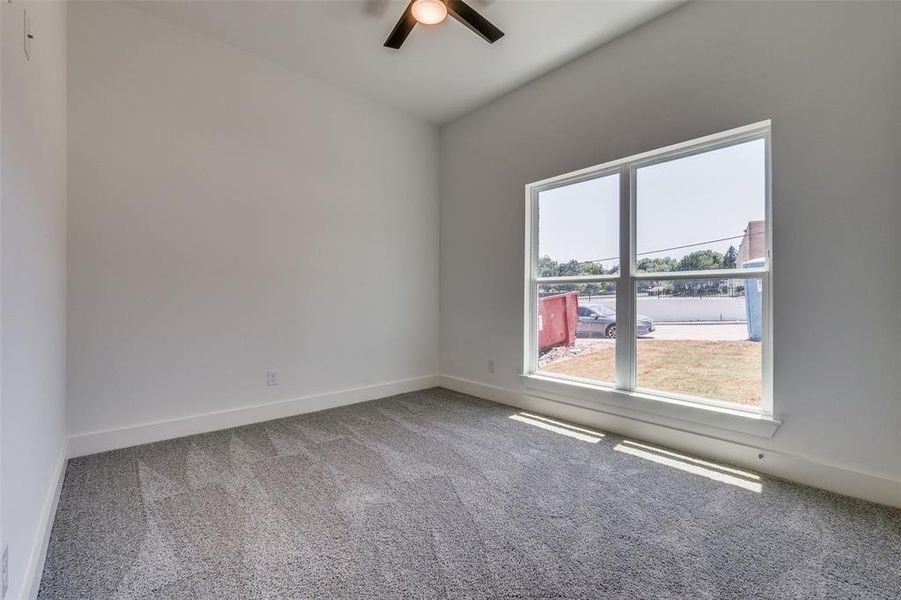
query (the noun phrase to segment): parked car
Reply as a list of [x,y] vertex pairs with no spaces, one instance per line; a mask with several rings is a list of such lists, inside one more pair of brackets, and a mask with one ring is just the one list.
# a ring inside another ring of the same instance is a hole
[[[578,318],[577,335],[581,337],[592,337],[600,335],[610,338],[616,338],[616,314],[614,310],[602,305],[587,305],[578,307]],[[649,316],[638,314],[636,321],[636,332],[638,336],[644,336],[655,330],[655,324]]]

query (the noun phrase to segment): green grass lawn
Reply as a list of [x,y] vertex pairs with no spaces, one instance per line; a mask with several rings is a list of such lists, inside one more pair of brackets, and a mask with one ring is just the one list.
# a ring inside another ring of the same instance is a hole
[[[760,343],[749,341],[644,340],[638,340],[637,353],[638,370],[637,377],[638,387],[721,400],[748,405],[760,405],[762,368]],[[612,383],[614,376],[614,348],[610,346],[584,355],[555,362],[542,367],[540,371]]]

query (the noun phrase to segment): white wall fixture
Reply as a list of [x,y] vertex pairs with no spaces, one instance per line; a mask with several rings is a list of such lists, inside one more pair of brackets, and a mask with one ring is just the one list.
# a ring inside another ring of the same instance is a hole
[[26,8],[23,12],[23,48],[26,60],[30,60],[31,56],[31,48],[34,37],[31,25],[31,21],[29,13]]

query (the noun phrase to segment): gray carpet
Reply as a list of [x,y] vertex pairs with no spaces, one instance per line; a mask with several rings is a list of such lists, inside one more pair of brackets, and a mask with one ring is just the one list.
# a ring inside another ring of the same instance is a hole
[[611,435],[601,437],[536,418],[511,419],[516,410],[439,388],[327,411],[75,459],[68,466],[40,589],[41,599],[322,598],[898,598],[901,593],[901,511],[690,460]]

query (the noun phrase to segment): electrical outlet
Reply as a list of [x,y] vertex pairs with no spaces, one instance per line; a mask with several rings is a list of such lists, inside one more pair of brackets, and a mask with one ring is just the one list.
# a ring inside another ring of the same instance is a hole
[[2,552],[2,592],[0,592],[0,599],[5,598],[8,590],[8,545],[4,545]]
[[269,369],[267,372],[267,385],[272,386],[279,384],[279,371],[275,369]]
[[487,361],[487,365],[488,371],[489,373],[494,374],[495,372],[495,360],[491,359]]

